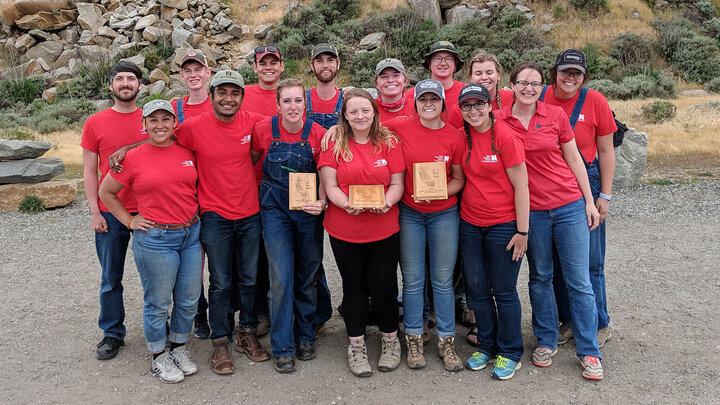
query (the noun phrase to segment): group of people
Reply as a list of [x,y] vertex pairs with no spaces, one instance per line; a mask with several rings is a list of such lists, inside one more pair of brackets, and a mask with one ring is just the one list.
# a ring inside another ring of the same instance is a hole
[[[363,378],[373,374],[364,337],[371,318],[382,334],[378,371],[392,371],[401,364],[402,350],[399,328],[397,266],[402,274],[403,340],[409,369],[426,367],[428,288],[437,322],[437,353],[447,371],[480,370],[492,365],[492,378],[509,380],[522,365],[523,347],[517,280],[522,258],[528,254],[532,328],[538,342],[530,360],[538,367],[549,367],[559,345],[573,337],[585,379],[603,379],[600,348],[610,336],[604,281],[605,220],[611,195],[614,160],[611,135],[617,130],[608,103],[600,93],[581,87],[589,78],[586,54],[573,48],[560,52],[546,87],[544,71],[534,62],[519,63],[509,74],[510,89],[499,89],[502,68],[494,56],[479,49],[467,62],[469,85],[453,79],[465,64],[451,42],[439,41],[425,54],[424,65],[431,75],[408,90],[409,80],[399,59],[380,60],[375,71],[376,100],[362,88],[339,90],[334,82],[341,63],[336,47],[326,43],[313,47],[310,64],[318,85],[307,90],[299,78],[280,79],[284,66],[280,51],[273,45],[255,48],[253,65],[259,84],[246,87],[241,74],[226,69],[212,76],[204,56],[191,50],[181,62],[181,75],[190,95],[175,101],[153,100],[140,109],[135,105],[143,73],[131,62],[118,62],[108,74],[115,105],[88,118],[82,136],[85,184],[102,272],[99,325],[105,335],[95,351],[98,359],[112,359],[124,343],[123,269],[129,236],[144,292],[143,325],[148,349],[152,354],[151,373],[164,382],[177,382],[198,370],[185,347],[191,333],[212,341],[211,368],[216,374],[233,374],[232,348],[259,362],[271,357],[257,339],[269,330],[274,369],[282,374],[296,370],[295,360],[314,359],[316,334],[331,317],[332,308],[323,266],[323,235],[326,230],[342,281],[342,312],[348,337],[347,356],[350,373]],[[453,278],[456,261],[462,270],[468,306],[474,314],[477,351],[464,362],[457,356]],[[442,161],[448,198],[415,197],[414,164]],[[316,173],[317,198],[291,210],[289,191],[291,173]],[[350,204],[352,185],[381,185],[384,203],[362,208]],[[208,298],[205,303],[202,271],[206,255],[209,272]]]

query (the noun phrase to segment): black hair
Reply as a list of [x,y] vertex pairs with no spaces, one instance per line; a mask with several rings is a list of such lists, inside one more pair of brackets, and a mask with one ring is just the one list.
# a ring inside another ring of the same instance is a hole
[[[550,69],[548,74],[549,76],[547,81],[549,85],[553,85],[556,84],[556,78],[558,73],[557,68],[557,66],[555,66]],[[586,71],[583,75],[583,80],[582,85],[586,84],[590,79],[590,72],[586,70]]]
[[142,71],[135,63],[127,61],[119,61],[109,70],[108,75],[108,80],[111,85],[114,79],[114,78],[118,73],[122,72],[126,72],[133,73],[139,81],[142,81]]
[[[463,124],[466,136],[466,139],[468,147],[468,155],[466,159],[466,163],[468,163],[470,158],[472,146],[472,142],[470,130],[470,124],[464,120]],[[490,125],[491,137],[491,145],[493,152],[499,154],[503,152],[499,150],[495,147],[494,139],[494,125],[495,119],[494,115],[491,110],[488,114],[490,119],[491,127]]]
[[[209,91],[210,96],[213,98],[214,98],[214,90],[219,86],[217,85],[213,86],[210,86]],[[239,86],[237,87],[240,87],[241,93],[244,100],[244,88]]]

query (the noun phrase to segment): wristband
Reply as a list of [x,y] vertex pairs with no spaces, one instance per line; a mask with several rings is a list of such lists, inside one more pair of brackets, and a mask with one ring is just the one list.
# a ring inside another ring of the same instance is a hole
[[612,199],[612,195],[610,195],[600,192],[599,195],[599,197],[601,197],[609,201]]
[[131,229],[130,226],[131,222],[134,217],[135,216],[131,215],[128,220],[126,226],[129,230]]
[[516,234],[520,234],[522,236],[528,236],[528,233],[530,232],[522,232],[516,229]]
[[325,203],[324,207],[322,211],[324,211],[328,208],[329,204],[328,200],[323,198],[319,199],[319,200],[324,202]]

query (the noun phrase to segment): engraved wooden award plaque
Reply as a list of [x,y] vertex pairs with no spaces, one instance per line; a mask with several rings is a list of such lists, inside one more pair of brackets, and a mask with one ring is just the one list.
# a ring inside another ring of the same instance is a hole
[[384,185],[349,185],[349,199],[351,208],[372,208],[386,205],[385,204]]
[[419,202],[427,200],[443,200],[448,198],[447,189],[446,166],[444,162],[423,162],[421,163],[413,163],[413,192],[415,201]]
[[301,210],[304,204],[313,203],[317,201],[316,178],[316,173],[303,173],[291,172],[289,175],[289,210]]

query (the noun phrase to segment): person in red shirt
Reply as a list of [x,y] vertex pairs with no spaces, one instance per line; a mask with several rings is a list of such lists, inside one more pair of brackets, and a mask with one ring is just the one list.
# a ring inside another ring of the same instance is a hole
[[310,196],[314,201],[303,206],[301,210],[290,209],[289,191],[294,185],[289,182],[290,172],[317,173],[317,158],[320,151],[320,141],[326,130],[309,119],[304,119],[305,103],[305,90],[300,79],[292,78],[281,81],[277,88],[277,105],[280,115],[257,124],[253,130],[252,153],[254,162],[262,160],[264,177],[260,192],[263,237],[270,266],[270,309],[272,321],[270,335],[272,350],[275,360],[275,370],[281,374],[295,371],[295,353],[300,360],[312,360],[315,356],[315,341],[314,324],[317,294],[316,281],[323,255],[323,231],[321,214],[328,204],[322,184],[319,188],[319,200],[315,200],[315,195]]
[[[465,85],[463,82],[454,80],[453,75],[462,69],[464,63],[453,44],[447,41],[438,41],[431,46],[429,51],[424,58],[423,67],[430,72],[430,78],[439,81],[442,85],[445,91],[447,112],[449,112],[456,103],[460,92]],[[414,94],[415,89],[411,88],[406,93],[407,100],[415,100]]]
[[207,89],[207,81],[211,75],[211,71],[207,64],[205,56],[196,51],[190,50],[182,60],[180,74],[181,78],[187,87],[190,95],[171,101],[177,116],[178,125],[186,119],[191,118],[212,110],[212,104]]
[[[130,233],[123,223],[117,221],[98,197],[98,187],[109,171],[109,156],[120,147],[146,139],[147,135],[142,128],[142,110],[137,108],[136,97],[141,87],[142,73],[138,66],[133,63],[120,61],[108,73],[110,91],[114,97],[113,106],[89,117],[84,124],[81,142],[83,153],[83,176],[91,217],[91,227],[95,234],[95,244],[102,271],[100,291],[100,314],[97,322],[105,335],[96,348],[96,357],[101,360],[114,358],[123,344],[126,331],[124,324],[125,313],[122,281],[127,248],[130,238]],[[117,196],[131,212],[137,212],[136,200],[131,187],[127,187]],[[98,168],[102,175],[98,181]]]
[[405,90],[409,81],[406,75],[403,64],[398,59],[388,58],[381,61],[376,65],[375,74],[375,85],[378,91],[379,96],[375,101],[378,107],[381,124],[393,118],[411,116],[415,113],[412,102],[408,102],[408,99],[405,94]]
[[[558,53],[555,66],[550,70],[549,86],[545,88],[543,101],[548,104],[559,106],[570,118],[581,94],[586,91],[585,98],[573,129],[577,144],[586,162],[586,168],[595,204],[600,214],[600,225],[590,233],[590,259],[589,270],[598,312],[598,328],[597,337],[600,348],[611,336],[605,288],[605,222],[608,212],[609,202],[612,197],[612,187],[615,164],[615,156],[613,144],[613,134],[617,129],[609,104],[603,95],[595,90],[581,88],[590,78],[587,66],[587,57],[582,51],[571,48]],[[559,345],[571,338],[569,300],[559,265],[555,264],[555,274],[553,282],[557,301],[559,318],[562,323],[559,330]]]
[[[112,173],[104,178],[98,194],[115,218],[133,232],[133,251],[136,265],[141,277],[144,293],[143,324],[147,346],[153,356],[150,372],[164,383],[175,383],[196,372],[197,368],[190,358],[185,344],[189,338],[202,284],[202,251],[199,238],[200,226],[198,222],[197,175],[194,154],[173,141],[173,128],[176,122],[174,110],[171,104],[164,100],[153,100],[144,105],[143,121],[150,140],[127,153],[123,173]],[[131,215],[117,195],[127,186],[132,186],[137,199],[137,215]],[[171,305],[173,304],[170,334],[166,336],[166,324]],[[170,341],[170,351],[166,353],[166,340]]]
[[[329,149],[321,152],[318,167],[330,204],[325,214],[324,225],[329,235],[332,250],[342,278],[344,319],[349,339],[348,352],[348,367],[355,376],[366,377],[372,374],[364,338],[368,317],[368,297],[372,298],[375,318],[382,335],[382,350],[378,365],[380,371],[393,371],[400,363],[401,349],[398,337],[397,270],[400,248],[397,204],[402,197],[405,166],[402,150],[395,135],[379,124],[378,109],[371,95],[363,89],[347,90],[337,134]],[[367,209],[350,207],[350,185],[383,185],[385,205]]]
[[589,232],[598,226],[599,214],[593,201],[586,172],[567,116],[562,109],[538,101],[543,84],[542,68],[531,62],[525,62],[516,66],[510,74],[510,80],[515,96],[515,102],[497,113],[498,120],[502,120],[512,133],[524,142],[530,194],[530,226],[528,242],[529,290],[533,316],[533,329],[538,345],[532,356],[533,364],[540,367],[550,366],[558,344],[558,318],[552,281],[553,275],[553,244],[557,249],[558,257],[571,301],[572,325],[576,343],[576,352],[582,363],[584,377],[590,379],[602,379],[603,373],[597,339],[597,312],[588,270],[589,252]]
[[[465,180],[461,166],[464,143],[463,134],[457,129],[444,123],[441,116],[446,110],[444,89],[439,81],[428,79],[418,82],[414,89],[416,117],[400,118],[388,121],[384,125],[397,134],[401,141],[406,167],[405,185],[399,214],[401,255],[400,263],[403,279],[403,291],[404,327],[408,349],[407,363],[410,368],[421,368],[425,366],[422,335],[424,331],[423,323],[424,290],[426,275],[426,247],[428,248],[430,262],[429,271],[434,300],[435,313],[437,320],[438,349],[446,371],[458,371],[462,369],[462,363],[456,354],[454,346],[455,324],[454,298],[452,281],[458,245],[458,230],[459,221],[456,195],[463,187]],[[413,163],[444,162],[448,199],[431,200],[418,200],[414,195]]]
[[466,362],[466,367],[472,370],[480,370],[494,362],[492,377],[503,380],[511,378],[521,366],[520,360],[523,354],[523,345],[521,329],[521,306],[517,291],[517,280],[523,255],[527,247],[529,219],[529,202],[528,179],[524,159],[524,147],[521,140],[511,134],[502,123],[496,123],[492,112],[491,95],[487,88],[479,83],[465,86],[460,95],[459,105],[465,124],[466,150],[461,164],[466,177],[460,213],[460,247],[462,251],[464,278],[467,284],[466,292],[470,305],[475,311],[475,324],[477,329],[478,349]]

